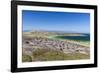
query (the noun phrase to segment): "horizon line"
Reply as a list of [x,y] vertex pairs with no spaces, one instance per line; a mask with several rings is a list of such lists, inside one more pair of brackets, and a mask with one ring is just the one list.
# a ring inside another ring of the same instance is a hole
[[81,32],[69,31],[65,31],[53,30],[23,30],[23,32],[31,31],[29,32],[35,31],[39,31],[44,32],[42,31],[47,32],[60,32],[73,33],[86,33],[90,34],[90,32]]

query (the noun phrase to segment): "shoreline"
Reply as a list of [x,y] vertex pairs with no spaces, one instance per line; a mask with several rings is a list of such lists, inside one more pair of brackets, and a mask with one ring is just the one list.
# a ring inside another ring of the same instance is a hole
[[[55,36],[51,36],[47,37],[47,38],[59,40],[63,41],[67,41],[73,43],[75,43],[81,45],[88,47],[89,47],[89,45],[83,44],[81,43],[87,43],[85,42],[80,42],[72,40],[67,39],[65,40],[66,39],[55,38]],[[89,42],[89,44],[90,44],[90,43]]]

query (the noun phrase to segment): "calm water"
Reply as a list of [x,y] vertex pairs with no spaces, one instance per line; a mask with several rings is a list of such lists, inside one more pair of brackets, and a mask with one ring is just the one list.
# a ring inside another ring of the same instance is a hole
[[80,41],[90,41],[90,35],[88,34],[84,34],[84,36],[56,36],[56,38],[65,39],[73,40]]

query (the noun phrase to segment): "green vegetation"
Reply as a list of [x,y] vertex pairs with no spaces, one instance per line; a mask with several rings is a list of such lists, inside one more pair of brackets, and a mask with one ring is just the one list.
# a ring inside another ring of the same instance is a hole
[[89,56],[85,54],[77,53],[70,54],[72,53],[68,54],[66,54],[60,51],[56,51],[52,50],[51,51],[49,50],[43,49],[39,49],[33,52],[34,61],[37,61],[35,60],[40,61],[49,61],[62,60],[74,60],[85,59],[89,59]]
[[22,57],[22,61],[25,62],[32,62],[32,60],[31,56],[27,55],[23,55]]
[[37,50],[33,52],[34,59],[35,58],[41,55],[42,55],[50,50],[46,49],[44,49],[40,48],[42,49],[37,48]]

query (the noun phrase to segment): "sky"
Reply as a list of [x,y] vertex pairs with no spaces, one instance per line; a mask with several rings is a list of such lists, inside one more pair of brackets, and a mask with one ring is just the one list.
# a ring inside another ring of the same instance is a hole
[[22,19],[23,31],[27,31],[38,30],[53,31],[61,31],[68,32],[83,33],[90,33],[90,14],[88,13],[81,13],[77,12],[79,13],[73,12],[59,12],[43,11],[35,11],[23,10],[22,13]]

